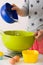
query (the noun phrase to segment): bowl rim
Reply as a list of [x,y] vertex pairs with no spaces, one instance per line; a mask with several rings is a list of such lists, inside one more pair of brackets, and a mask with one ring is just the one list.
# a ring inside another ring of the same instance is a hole
[[[35,40],[34,32],[30,32],[22,30],[6,30],[8,31],[3,31],[4,35],[10,36],[21,37],[34,37]],[[6,32],[19,32],[17,33],[21,32],[28,33],[33,33],[30,35],[16,35],[6,34]]]
[[[39,52],[36,50],[23,50],[22,53],[22,55],[30,55],[34,56],[35,55],[39,55]],[[32,54],[30,53],[27,52],[32,52]]]

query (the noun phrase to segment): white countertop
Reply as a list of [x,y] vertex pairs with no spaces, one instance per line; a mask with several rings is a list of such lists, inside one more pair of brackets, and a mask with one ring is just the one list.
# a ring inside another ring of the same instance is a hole
[[[38,59],[37,63],[30,64],[28,63],[24,63],[22,58],[21,57],[20,62],[15,63],[14,65],[43,65],[43,55],[40,54]],[[4,57],[3,60],[0,60],[0,65],[11,65],[9,62],[9,58]],[[0,51],[6,52],[6,48],[4,47],[1,37],[0,39]]]
[[[18,62],[13,65],[43,65],[43,55],[40,55],[39,59],[37,63],[30,64],[28,63],[24,63],[22,57],[19,62]],[[11,65],[9,62],[9,58],[3,58],[3,60],[0,60],[0,65]]]

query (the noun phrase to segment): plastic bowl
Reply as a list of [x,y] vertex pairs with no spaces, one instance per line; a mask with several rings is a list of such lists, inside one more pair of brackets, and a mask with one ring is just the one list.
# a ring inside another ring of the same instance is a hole
[[24,50],[28,49],[32,46],[35,39],[34,32],[30,32],[17,30],[10,31],[12,30],[8,31],[3,31],[2,35],[1,33],[2,37],[3,43],[5,46],[7,48],[14,51],[20,51],[20,52]]
[[0,60],[2,60],[4,55],[4,53],[0,51]]
[[0,12],[3,19],[8,23],[13,23],[18,21],[18,16],[16,10],[11,10],[12,6],[10,5],[12,4],[6,3],[1,7],[1,11]]
[[38,58],[39,52],[35,50],[25,50],[23,51],[22,52],[23,58],[25,63],[34,63],[38,61]]

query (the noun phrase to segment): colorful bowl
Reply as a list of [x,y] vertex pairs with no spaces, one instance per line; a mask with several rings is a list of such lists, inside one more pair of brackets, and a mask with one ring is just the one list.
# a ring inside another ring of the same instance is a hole
[[10,5],[12,4],[6,3],[1,7],[0,11],[1,17],[8,23],[13,23],[18,21],[18,16],[16,10],[11,10],[12,6]]
[[3,52],[0,51],[0,60],[2,60],[4,55]]
[[35,50],[25,50],[23,51],[22,52],[23,58],[25,63],[35,63],[39,60],[38,59],[39,52]]
[[11,31],[3,31],[2,35],[1,33],[2,37],[3,43],[6,47],[7,48],[14,51],[22,51],[30,48],[33,44],[35,39],[34,32],[30,32],[17,30],[11,30],[13,31],[9,30]]

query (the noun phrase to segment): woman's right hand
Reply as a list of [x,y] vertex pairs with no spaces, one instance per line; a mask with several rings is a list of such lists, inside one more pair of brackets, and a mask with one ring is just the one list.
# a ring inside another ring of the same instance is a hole
[[12,4],[12,8],[10,9],[18,11],[17,12],[17,14],[21,15],[19,16],[24,16],[25,12],[24,14],[24,10],[20,9],[19,7],[14,4]]
[[20,9],[14,4],[12,4],[12,10],[14,10],[18,11]]

